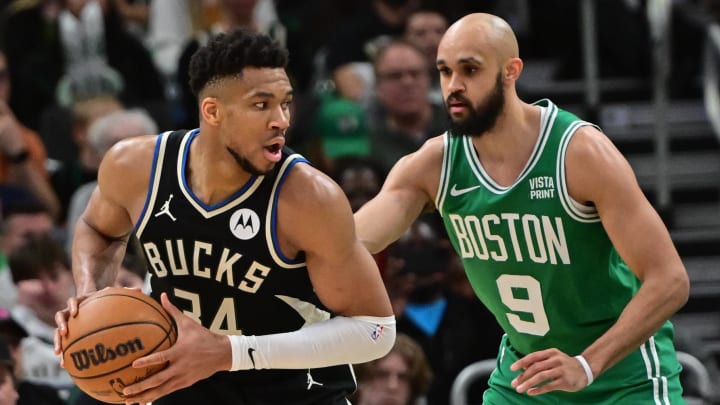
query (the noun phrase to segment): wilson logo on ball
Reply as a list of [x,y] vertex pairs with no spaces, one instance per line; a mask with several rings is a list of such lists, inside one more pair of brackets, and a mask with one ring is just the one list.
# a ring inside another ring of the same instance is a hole
[[119,343],[114,348],[106,346],[100,343],[96,344],[94,348],[86,348],[69,353],[75,367],[79,371],[85,370],[102,364],[130,354],[145,350],[141,338],[136,338],[123,343]]

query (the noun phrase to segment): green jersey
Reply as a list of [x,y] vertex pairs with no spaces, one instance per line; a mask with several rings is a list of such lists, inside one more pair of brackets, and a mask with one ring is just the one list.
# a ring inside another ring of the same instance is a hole
[[[565,158],[568,144],[578,128],[590,124],[565,111],[558,109],[549,99],[534,103],[542,109],[539,135],[531,156],[515,182],[508,186],[500,186],[487,174],[479,160],[470,137],[445,135],[445,153],[436,203],[454,247],[462,259],[467,276],[477,296],[495,316],[514,348],[523,354],[554,347],[570,355],[579,354],[615,323],[623,309],[639,288],[640,282],[619,256],[606,233],[594,208],[579,204],[570,197],[566,185]],[[668,321],[663,328],[672,328]]]

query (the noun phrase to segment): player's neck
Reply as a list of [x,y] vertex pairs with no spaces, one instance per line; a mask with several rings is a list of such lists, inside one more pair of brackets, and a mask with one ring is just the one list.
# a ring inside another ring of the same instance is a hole
[[492,129],[481,136],[473,138],[473,143],[479,158],[486,171],[500,184],[510,184],[515,181],[517,175],[524,167],[537,141],[540,123],[540,112],[539,108],[517,100],[520,102],[508,103]]
[[225,200],[237,191],[251,178],[251,174],[243,170],[229,153],[225,150],[210,147],[199,137],[191,146],[186,167],[186,177],[190,188],[199,199],[208,205],[212,205]]

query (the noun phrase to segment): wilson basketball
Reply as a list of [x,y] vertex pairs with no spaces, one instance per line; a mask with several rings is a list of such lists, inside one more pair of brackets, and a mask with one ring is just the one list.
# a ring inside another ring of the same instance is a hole
[[177,338],[177,329],[171,317],[158,302],[140,291],[122,288],[108,288],[100,291],[81,302],[77,316],[68,319],[68,334],[62,341],[64,366],[78,387],[93,398],[109,403],[124,403],[122,389],[126,386],[142,380],[161,370],[165,366],[158,366],[143,368],[133,368],[132,364],[135,359],[172,347]]

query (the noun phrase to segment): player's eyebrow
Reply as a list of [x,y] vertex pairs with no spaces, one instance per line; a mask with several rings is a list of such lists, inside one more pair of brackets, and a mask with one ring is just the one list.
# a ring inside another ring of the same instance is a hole
[[[459,58],[457,62],[460,64],[483,64],[483,61],[473,56],[469,56],[471,57],[467,57]],[[445,65],[446,63],[447,62],[443,59],[438,59],[436,63],[438,65]]]
[[[272,99],[276,97],[274,93],[265,91],[257,91],[251,95],[251,98],[257,98],[255,97],[262,98],[267,98]],[[294,95],[294,90],[290,90],[285,94],[284,98],[290,97]]]

